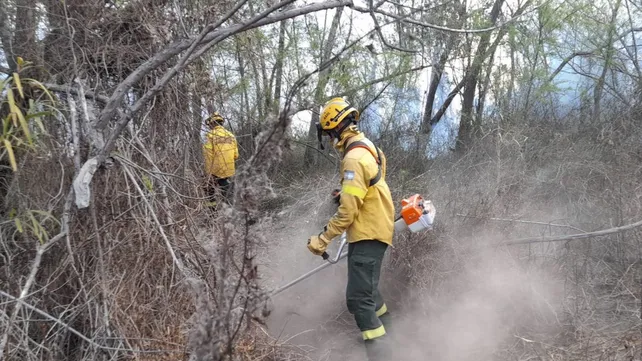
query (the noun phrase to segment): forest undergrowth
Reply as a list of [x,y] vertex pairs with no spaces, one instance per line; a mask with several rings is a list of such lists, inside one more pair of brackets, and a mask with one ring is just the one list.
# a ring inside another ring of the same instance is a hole
[[[3,227],[2,305],[9,327],[4,330],[6,359],[95,359],[98,355],[140,360],[225,359],[258,360],[361,360],[364,356],[355,326],[344,305],[345,265],[339,263],[272,299],[268,292],[322,262],[305,249],[306,237],[319,231],[333,212],[329,194],[337,185],[336,154],[321,158],[315,170],[303,171],[301,149],[286,140],[282,122],[276,122],[273,129],[262,134],[254,153],[241,165],[235,188],[234,207],[223,207],[215,213],[203,206],[203,191],[197,156],[193,155],[178,177],[162,170],[172,168],[171,154],[183,148],[164,148],[165,155],[148,151],[136,138],[119,144],[113,164],[99,171],[90,209],[69,211],[70,199],[60,184],[68,184],[72,162],[63,152],[31,153],[10,186],[6,203],[13,211],[11,227]],[[379,140],[389,160],[388,182],[397,206],[402,198],[418,192],[433,201],[438,211],[434,230],[421,234],[398,234],[387,256],[381,285],[395,319],[390,333],[400,360],[527,360],[535,358],[555,360],[634,360],[640,358],[642,341],[640,324],[641,232],[638,228],[568,241],[546,239],[619,227],[639,221],[642,207],[642,150],[637,112],[615,122],[581,131],[536,120],[489,128],[467,149],[419,162],[402,143]],[[60,225],[70,213],[73,217],[66,230]],[[43,143],[42,147],[56,150],[59,145]],[[44,241],[33,250],[38,234]],[[46,168],[48,177],[37,176]]]

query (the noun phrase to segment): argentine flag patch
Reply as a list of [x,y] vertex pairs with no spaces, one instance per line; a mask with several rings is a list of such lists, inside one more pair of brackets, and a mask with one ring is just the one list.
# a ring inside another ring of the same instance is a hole
[[343,175],[344,180],[353,180],[355,175],[354,171],[349,170],[345,170],[347,171],[344,171],[344,177]]

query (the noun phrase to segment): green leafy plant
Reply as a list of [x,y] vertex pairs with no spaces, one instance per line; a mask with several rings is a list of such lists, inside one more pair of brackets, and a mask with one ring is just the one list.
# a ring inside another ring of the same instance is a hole
[[[46,109],[49,104],[54,104],[54,99],[46,87],[35,79],[21,77],[20,73],[29,68],[31,64],[18,57],[17,61],[18,71],[0,82],[0,107],[6,106],[7,111],[2,120],[2,130],[0,134],[0,160],[7,158],[14,173],[18,170],[17,149],[33,149],[34,139],[32,132],[33,127],[37,127],[42,134],[46,133],[45,128],[42,122],[42,117],[50,113],[38,109]],[[37,98],[33,98],[32,94],[27,95],[25,89],[35,89],[40,94]]]

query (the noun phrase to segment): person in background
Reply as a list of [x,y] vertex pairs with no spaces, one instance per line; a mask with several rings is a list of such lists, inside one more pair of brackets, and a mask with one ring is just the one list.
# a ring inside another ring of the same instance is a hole
[[225,119],[218,113],[214,113],[210,117],[206,119],[206,124],[209,130],[203,145],[203,150],[205,170],[208,178],[206,187],[208,199],[208,206],[215,207],[220,196],[227,202],[231,204],[232,184],[230,178],[235,175],[235,163],[238,158],[238,150],[236,138],[231,132],[224,128]]

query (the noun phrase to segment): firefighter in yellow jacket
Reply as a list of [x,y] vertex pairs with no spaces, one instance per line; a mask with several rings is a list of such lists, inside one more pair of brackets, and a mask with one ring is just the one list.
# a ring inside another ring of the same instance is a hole
[[308,248],[314,255],[322,255],[333,238],[347,231],[348,247],[348,282],[346,292],[346,299],[349,312],[353,314],[366,345],[369,360],[390,360],[390,350],[385,341],[386,330],[384,325],[387,309],[378,288],[381,267],[385,251],[392,243],[394,224],[394,207],[390,191],[385,180],[386,170],[386,159],[383,153],[357,129],[356,123],[359,118],[359,112],[342,98],[333,98],[323,107],[317,129],[321,140],[321,134],[328,135],[343,156],[341,164],[341,188],[338,209],[321,233],[310,237],[308,241]]
[[230,179],[235,173],[235,162],[238,158],[238,149],[236,140],[233,134],[222,126],[226,120],[220,115],[214,112],[206,121],[209,131],[206,136],[206,140],[203,146],[203,152],[205,164],[205,171],[208,175],[208,185],[207,187],[209,200],[212,204],[216,204],[217,193],[220,192],[224,199],[229,202],[231,190],[231,183]]

